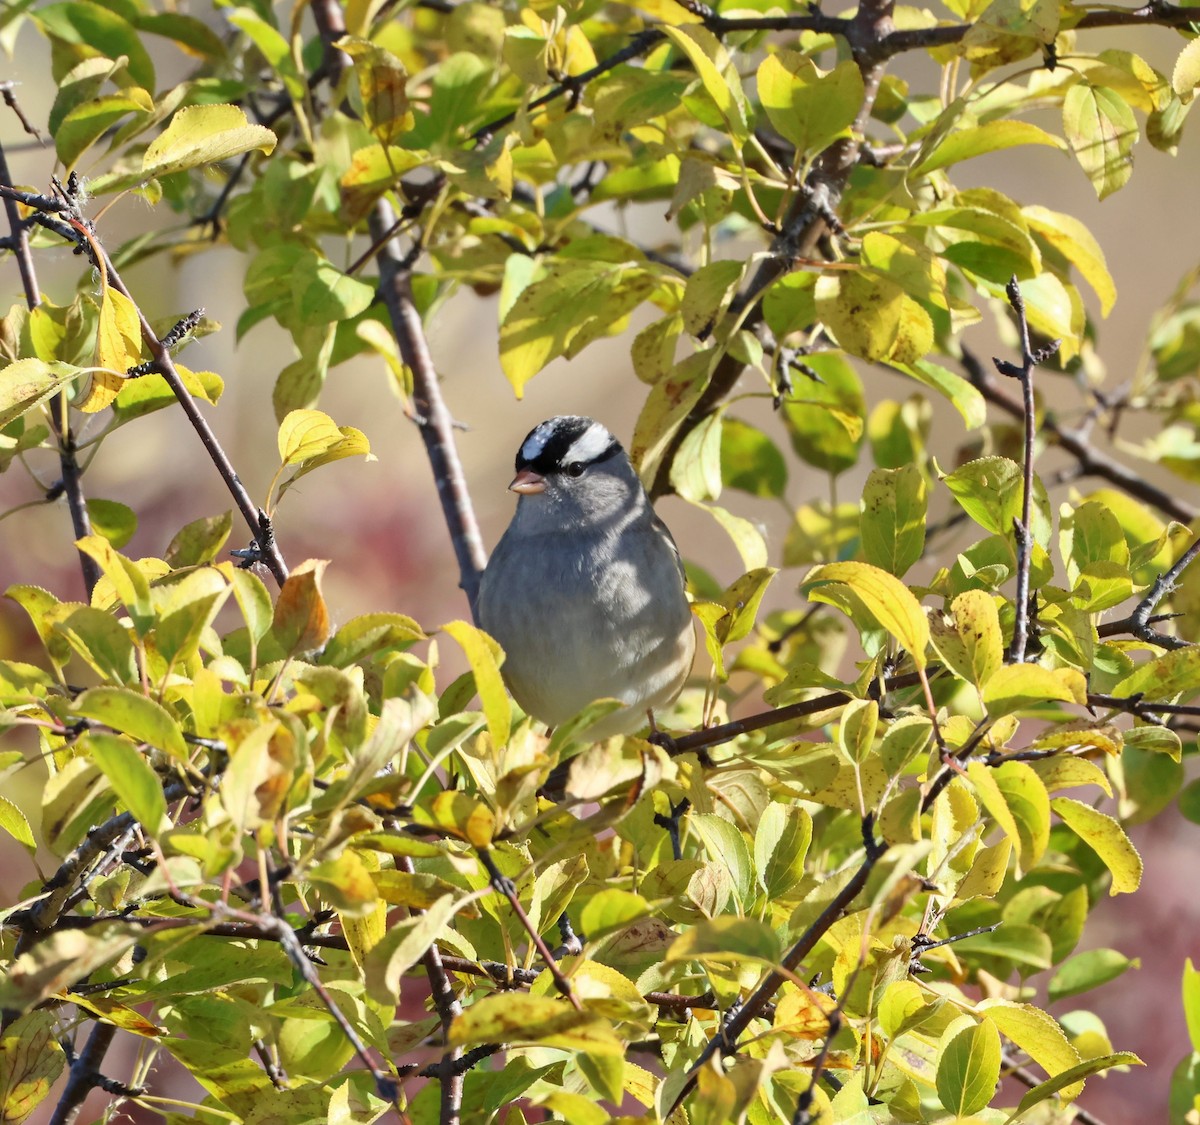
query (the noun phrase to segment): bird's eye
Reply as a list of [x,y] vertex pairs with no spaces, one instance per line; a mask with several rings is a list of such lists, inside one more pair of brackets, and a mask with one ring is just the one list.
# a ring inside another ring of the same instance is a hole
[[566,467],[566,471],[569,476],[577,478],[583,475],[587,466],[581,462],[571,462]]

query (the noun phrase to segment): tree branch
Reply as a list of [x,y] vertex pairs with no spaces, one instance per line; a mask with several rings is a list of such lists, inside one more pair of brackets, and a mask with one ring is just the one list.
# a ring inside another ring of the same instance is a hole
[[[1061,426],[1049,412],[1040,421],[1041,434],[1075,458],[1083,475],[1106,480],[1181,522],[1190,522],[1200,515],[1200,509],[1149,483],[1144,476],[1094,448],[1081,431]],[[962,346],[961,362],[970,382],[988,401],[1014,418],[1023,418],[1023,407],[1001,391],[992,376],[974,354]]]
[[[66,499],[76,541],[88,537],[92,533],[70,419],[68,395],[65,391],[56,396],[47,413],[58,449],[62,489]],[[32,311],[42,303],[32,255],[28,241],[26,225],[21,221],[16,202],[12,197],[4,195],[4,207],[10,231],[10,244],[17,262],[27,306]],[[100,566],[91,556],[76,548],[88,601],[101,576]],[[4,148],[0,144],[0,187],[13,188]],[[11,92],[11,83],[3,83],[4,98],[28,130],[30,126],[21,113]]]
[[[443,963],[442,955],[436,944],[432,942],[421,957],[428,978],[435,1007],[441,1023],[444,1037],[448,1035],[451,1024],[461,1013],[461,1005],[454,991]],[[462,1047],[446,1047],[439,1069],[440,1095],[441,1100],[440,1125],[460,1125],[462,1102],[466,1069],[461,1066],[463,1056]],[[411,857],[403,856],[396,859],[396,867],[410,875],[416,871]],[[412,915],[419,915],[422,911],[411,909]]]
[[382,293],[404,361],[413,372],[415,419],[429,458],[445,520],[459,566],[460,584],[466,594],[474,618],[480,580],[487,558],[456,447],[451,416],[445,405],[419,313],[415,305],[411,285],[411,269],[394,237],[385,237],[396,221],[394,210],[385,199],[374,206],[369,220],[372,239],[382,244],[379,254]]
[[1151,627],[1152,621],[1168,619],[1170,615],[1154,615],[1155,610],[1162,599],[1174,591],[1176,583],[1186,569],[1200,553],[1200,537],[1198,537],[1169,569],[1157,577],[1146,594],[1127,618],[1105,624],[1097,632],[1102,636],[1109,636],[1127,632],[1142,640],[1170,649],[1189,647],[1193,643],[1178,636],[1162,633]]
[[73,1125],[90,1091],[101,1085],[104,1079],[99,1069],[117,1031],[116,1025],[95,1022],[86,1045],[72,1060],[68,1079],[48,1125]]
[[1021,346],[1021,363],[1019,367],[1006,361],[992,359],[1000,374],[1020,380],[1022,390],[1022,412],[1024,425],[1022,513],[1019,520],[1013,520],[1017,550],[1017,570],[1014,630],[1007,658],[1007,663],[1023,663],[1026,659],[1030,611],[1029,583],[1033,543],[1031,520],[1034,485],[1034,450],[1036,430],[1036,408],[1033,381],[1034,368],[1057,351],[1061,342],[1057,340],[1035,353],[1032,348],[1024,301],[1015,274],[1006,287],[1006,294],[1017,321]]
[[781,961],[781,967],[770,972],[740,1009],[729,1018],[689,1070],[686,1080],[666,1116],[670,1116],[693,1088],[699,1071],[713,1055],[735,1051],[738,1040],[753,1020],[761,1017],[765,1008],[777,990],[787,981],[825,933],[839,920],[864,888],[874,866],[888,849],[874,838],[874,817],[869,813],[862,821],[864,858],[852,877],[795,943]]

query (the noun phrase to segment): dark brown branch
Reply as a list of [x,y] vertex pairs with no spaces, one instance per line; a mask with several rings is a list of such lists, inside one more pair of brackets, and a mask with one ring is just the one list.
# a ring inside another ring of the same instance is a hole
[[429,459],[445,519],[459,567],[460,579],[474,617],[480,578],[487,559],[456,446],[453,420],[442,398],[440,386],[411,287],[411,269],[396,239],[383,237],[394,225],[396,217],[388,201],[380,200],[370,213],[371,238],[382,243],[379,255],[382,293],[403,359],[413,373],[415,419]]
[[73,1125],[87,1096],[93,1088],[101,1086],[104,1081],[100,1068],[117,1030],[115,1025],[97,1022],[93,1026],[85,1048],[72,1059],[68,1079],[48,1125]]
[[577,1011],[582,1011],[580,1003],[569,981],[563,973],[552,953],[522,907],[513,882],[499,871],[487,848],[478,848],[478,855],[489,876],[493,890],[507,898],[514,913],[525,929],[551,975],[560,993],[566,997]]
[[[91,529],[70,420],[68,397],[65,392],[56,396],[47,412],[58,449],[62,491],[66,499],[76,541],[91,536]],[[42,303],[25,224],[21,220],[15,199],[5,194],[4,206],[10,233],[10,244],[17,262],[27,306],[31,311]],[[84,584],[88,601],[101,576],[100,566],[89,554],[77,549]],[[0,145],[0,186],[10,189],[13,185],[4,149]],[[4,83],[3,97],[28,130],[29,126],[17,107],[8,83]]]
[[[462,1013],[461,1005],[447,974],[440,951],[435,943],[431,943],[422,956],[421,960],[427,975],[435,1008],[442,1026],[443,1036],[448,1035],[451,1024]],[[440,1125],[460,1125],[465,1071],[461,1065],[463,1054],[461,1047],[448,1047],[439,1065],[440,1099]],[[409,874],[416,872],[410,856],[397,857],[397,868]],[[422,912],[414,908],[411,912],[416,917]]]
[[1200,538],[1197,538],[1172,566],[1169,570],[1159,575],[1143,598],[1126,619],[1107,623],[1100,631],[1101,635],[1108,636],[1127,632],[1140,639],[1166,648],[1175,649],[1187,647],[1193,643],[1174,635],[1162,633],[1152,628],[1152,622],[1170,619],[1171,615],[1155,615],[1154,611],[1163,598],[1170,594],[1184,571],[1200,553]]
[[1032,347],[1024,301],[1015,274],[1006,287],[1006,295],[1016,318],[1021,346],[1021,362],[1019,366],[997,359],[992,360],[998,371],[1005,376],[1018,379],[1022,389],[1022,408],[1024,437],[1022,470],[1023,474],[1022,509],[1020,520],[1014,520],[1017,554],[1017,565],[1014,630],[1007,658],[1007,663],[1022,663],[1026,660],[1030,612],[1029,582],[1033,548],[1032,511],[1034,484],[1034,451],[1036,431],[1036,408],[1032,373],[1038,364],[1053,355],[1061,344],[1057,340],[1035,353]]
[[[752,330],[763,320],[761,296],[772,283],[790,271],[796,259],[812,259],[822,239],[842,229],[836,211],[848,178],[860,159],[862,140],[880,87],[886,55],[879,47],[892,29],[890,0],[861,4],[853,17],[831,21],[837,25],[811,28],[845,37],[862,75],[865,93],[849,137],[837,140],[822,152],[795,197],[769,251],[742,293],[731,304],[728,317],[743,317],[743,324]],[[688,435],[729,396],[745,368],[741,361],[726,351],[716,364],[710,383],[669,441],[649,491],[654,499],[671,491],[670,472],[676,454]],[[716,34],[745,29],[743,20],[719,18],[710,28]],[[803,17],[782,17],[786,20],[818,18],[806,13]]]
[[264,563],[281,587],[288,577],[288,568],[270,527],[264,526],[261,510],[255,505],[218,440],[181,379],[169,351],[157,336],[121,278],[104,248],[96,243],[104,258],[110,284],[133,303],[137,311],[143,339],[157,370],[174,394],[245,520],[258,547]]
[[[33,214],[44,225],[83,247],[106,272],[109,284],[129,300],[135,307],[143,340],[150,354],[154,367],[171,389],[251,530],[262,558],[280,586],[288,577],[288,568],[269,528],[265,526],[257,509],[212,430],[199,410],[179,375],[169,351],[153,330],[141,309],[120,276],[109,255],[81,217],[69,215],[66,224],[39,211]],[[20,194],[0,184],[0,195],[17,198]],[[45,210],[63,212],[63,206],[56,205]]]

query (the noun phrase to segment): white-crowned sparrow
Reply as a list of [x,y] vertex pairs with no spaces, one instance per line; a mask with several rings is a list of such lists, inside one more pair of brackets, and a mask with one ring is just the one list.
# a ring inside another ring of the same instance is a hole
[[558,416],[539,424],[525,439],[516,455],[516,476],[508,487],[519,495],[516,510],[483,575],[478,605],[480,623],[505,649],[504,678],[515,699],[529,713],[551,726],[564,722],[594,700],[612,696],[626,705],[588,728],[588,737],[599,739],[646,726],[648,710],[674,701],[692,668],[695,640],[680,556],[668,529],[657,516],[622,446],[602,424],[582,416]]

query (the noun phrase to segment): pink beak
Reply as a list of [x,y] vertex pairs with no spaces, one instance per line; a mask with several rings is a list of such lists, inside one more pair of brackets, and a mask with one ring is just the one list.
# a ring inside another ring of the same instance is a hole
[[508,487],[510,491],[523,495],[530,495],[543,492],[546,487],[544,477],[529,469],[525,469],[518,472]]

